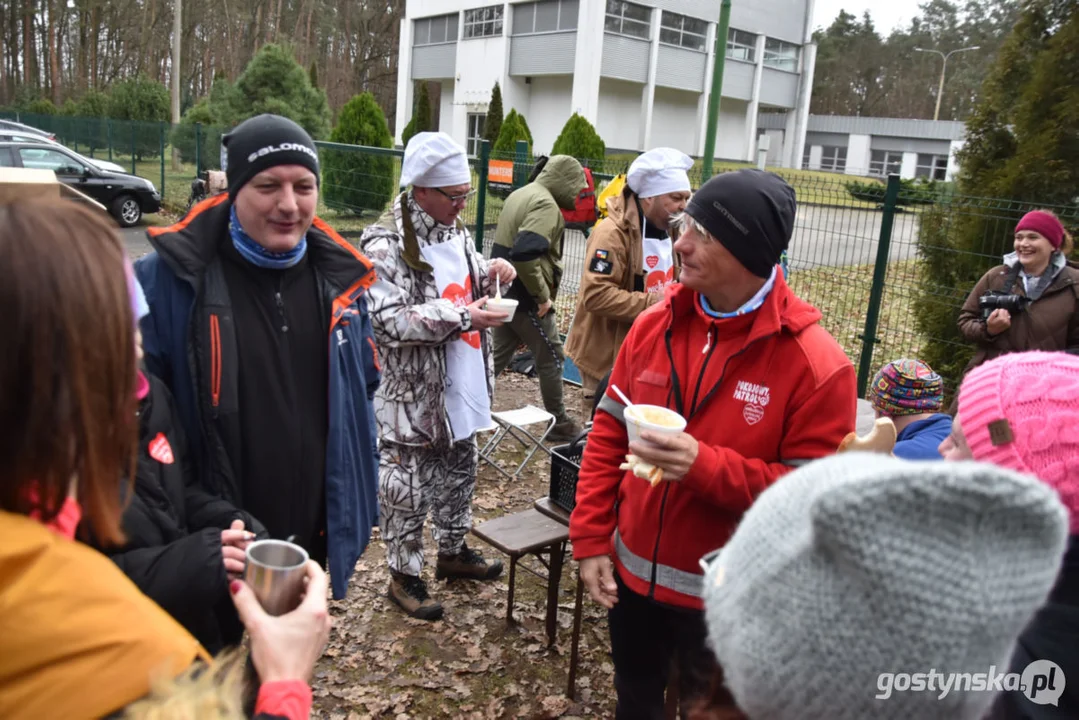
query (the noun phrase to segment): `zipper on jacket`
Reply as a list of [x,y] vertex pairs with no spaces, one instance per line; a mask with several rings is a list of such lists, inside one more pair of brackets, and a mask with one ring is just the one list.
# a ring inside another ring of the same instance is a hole
[[285,307],[280,290],[279,288],[275,293],[275,299],[281,320],[281,332],[288,332],[289,329],[285,312]]
[[218,314],[211,312],[210,319],[211,373],[211,407],[218,408],[220,400],[221,366],[220,327]]

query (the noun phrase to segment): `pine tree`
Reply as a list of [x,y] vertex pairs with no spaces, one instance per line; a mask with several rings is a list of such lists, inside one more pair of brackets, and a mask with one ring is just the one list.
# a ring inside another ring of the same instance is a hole
[[581,160],[583,164],[589,161],[602,161],[605,156],[606,150],[604,142],[590,122],[578,113],[574,113],[566,123],[554,144],[551,153],[569,155]]
[[420,82],[413,108],[413,115],[402,134],[402,142],[406,146],[413,136],[421,132],[431,131],[431,109],[428,91],[427,82]]
[[[263,113],[271,113],[288,117],[302,126],[315,139],[324,139],[329,135],[332,116],[325,91],[312,86],[308,74],[296,60],[291,50],[278,44],[263,45],[245,68],[232,88],[214,109],[230,125]],[[211,89],[211,99],[217,87]]]
[[[367,209],[381,211],[392,196],[394,182],[392,157],[348,150],[324,150],[323,155],[323,192],[327,205],[333,208],[360,211]],[[390,148],[393,140],[383,112],[372,94],[365,92],[352,98],[340,111],[337,125],[330,136],[331,142],[372,147]]]
[[533,137],[525,117],[522,113],[518,113],[518,118],[520,123],[527,138],[530,147],[533,143]]
[[319,88],[318,70],[316,61],[312,60],[309,70],[309,79],[310,83],[313,88]]
[[521,117],[515,110],[511,109],[503,123],[498,137],[491,151],[504,156],[514,155],[517,141],[522,140],[528,143],[528,154],[531,155],[531,141]]
[[[956,314],[979,278],[1011,249],[1014,226],[1024,211],[1051,204],[1071,206],[1061,215],[1065,225],[1075,225],[1079,219],[1074,200],[1075,188],[1079,186],[1079,146],[1075,133],[1079,115],[1079,12],[1062,10],[1067,3],[1055,3],[1051,0],[1031,0],[1007,39],[984,82],[976,108],[967,123],[967,141],[959,156],[961,167],[957,188],[964,204],[960,213],[952,206],[941,206],[923,214],[918,241],[921,281],[926,291],[915,298],[915,316],[919,330],[928,340],[920,356],[946,378],[958,380],[973,351],[957,331]],[[1009,198],[1007,208],[976,198]]]
[[497,140],[503,123],[503,117],[502,96],[499,84],[497,81],[492,90],[491,100],[489,104],[485,122],[483,138],[490,142],[492,147]]

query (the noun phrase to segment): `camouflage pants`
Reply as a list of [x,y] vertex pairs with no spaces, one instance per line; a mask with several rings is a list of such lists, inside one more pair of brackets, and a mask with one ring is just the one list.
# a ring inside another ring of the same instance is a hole
[[391,570],[407,575],[420,576],[423,566],[423,527],[429,511],[432,517],[432,534],[440,554],[450,555],[459,552],[472,522],[472,501],[476,478],[478,455],[475,437],[454,444],[449,448],[427,448],[384,442],[380,445],[379,496],[382,536],[386,545],[388,563]]

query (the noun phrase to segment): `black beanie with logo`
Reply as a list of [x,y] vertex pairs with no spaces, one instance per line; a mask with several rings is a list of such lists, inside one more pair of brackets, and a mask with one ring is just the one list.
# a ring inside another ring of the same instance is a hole
[[229,199],[234,201],[237,194],[255,175],[271,167],[283,165],[300,165],[312,171],[318,180],[319,172],[318,151],[311,137],[300,125],[285,117],[269,114],[262,114],[244,121],[222,138]]
[[796,209],[795,190],[776,174],[755,169],[746,169],[722,174],[710,178],[692,197],[684,212],[698,222],[748,270],[759,277],[768,278],[789,244],[793,231]]

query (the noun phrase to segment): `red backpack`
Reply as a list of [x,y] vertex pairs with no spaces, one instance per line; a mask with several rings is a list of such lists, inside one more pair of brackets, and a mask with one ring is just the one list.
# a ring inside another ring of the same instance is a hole
[[597,210],[595,188],[593,177],[590,169],[585,166],[584,171],[587,183],[587,187],[578,195],[575,210],[562,210],[567,229],[586,231],[594,225],[598,217]]

